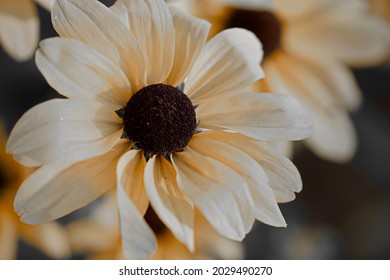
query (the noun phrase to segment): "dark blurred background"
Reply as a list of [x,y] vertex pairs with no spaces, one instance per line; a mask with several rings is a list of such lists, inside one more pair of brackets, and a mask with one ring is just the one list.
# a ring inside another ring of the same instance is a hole
[[[373,69],[354,69],[354,73],[364,96],[363,106],[352,115],[358,136],[359,146],[356,155],[349,164],[337,164],[323,161],[299,144],[293,159],[302,176],[304,188],[295,201],[280,206],[288,224],[287,228],[273,228],[257,222],[252,231],[244,241],[246,258],[251,259],[390,259],[390,102],[390,66],[381,66]],[[4,121],[9,132],[22,114],[36,104],[48,99],[59,97],[47,84],[36,67],[33,59],[23,63],[14,62],[0,47],[0,118]],[[51,27],[50,14],[39,7],[41,22],[41,39],[57,35]],[[18,253],[18,259],[43,259],[47,257],[26,244],[21,243]],[[61,219],[63,224],[85,213],[89,209],[84,209]],[[102,1],[110,4],[114,1]],[[72,258],[82,258],[82,256],[75,256]]]

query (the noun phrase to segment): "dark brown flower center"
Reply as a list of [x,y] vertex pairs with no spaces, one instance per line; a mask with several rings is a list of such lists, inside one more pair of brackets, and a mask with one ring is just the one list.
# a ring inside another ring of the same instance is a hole
[[179,89],[169,85],[163,84],[153,84],[138,91],[129,101],[124,109],[123,116],[125,136],[135,144],[136,148],[143,150],[147,156],[152,156],[156,154],[167,155],[181,151],[188,144],[194,133],[196,126],[196,116],[194,108],[189,98]]
[[265,57],[269,55],[276,49],[279,47],[281,34],[281,23],[277,17],[274,14],[267,11],[258,11],[244,10],[238,9],[233,11],[226,24],[228,28],[239,27],[247,29],[251,31],[259,38],[263,45],[264,55]]
[[151,206],[149,206],[144,216],[145,221],[146,221],[156,235],[157,235],[161,234],[165,232],[167,228],[165,225],[159,218]]

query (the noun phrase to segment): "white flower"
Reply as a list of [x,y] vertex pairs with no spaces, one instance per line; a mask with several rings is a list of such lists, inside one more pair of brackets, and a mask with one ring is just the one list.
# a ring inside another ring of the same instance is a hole
[[[18,61],[23,61],[32,57],[36,49],[39,38],[39,20],[36,8],[32,0],[0,0],[0,43],[8,54]],[[34,0],[49,10],[53,3],[53,0]]]
[[194,249],[193,236],[194,208],[198,209],[218,232],[229,239],[242,240],[256,219],[273,226],[286,226],[276,201],[290,201],[301,188],[300,176],[293,164],[267,147],[262,141],[279,140],[297,140],[308,136],[311,130],[311,121],[297,101],[288,95],[246,92],[242,90],[264,75],[259,65],[262,56],[261,45],[252,33],[241,29],[226,30],[206,43],[210,24],[173,8],[169,9],[163,0],[119,0],[110,9],[95,0],[59,0],[52,9],[53,25],[61,37],[44,40],[36,54],[37,65],[49,83],[67,99],[56,99],[42,103],[29,110],[18,122],[11,133],[7,148],[17,160],[26,165],[42,167],[24,182],[15,198],[15,208],[25,222],[34,224],[48,222],[82,207],[116,186],[124,251],[127,258],[148,258],[156,248],[156,241],[153,233],[142,217],[150,204],[175,237],[190,249]]
[[[265,55],[263,66],[266,76],[260,85],[265,90],[290,93],[297,97],[310,111],[314,119],[313,124],[314,128],[312,136],[304,141],[318,156],[328,160],[343,162],[348,161],[354,154],[357,146],[355,131],[348,112],[357,109],[361,103],[361,93],[350,70],[346,65],[357,67],[369,67],[382,62],[389,53],[390,45],[390,30],[388,25],[381,19],[369,13],[369,8],[367,2],[363,0],[303,0],[299,1],[283,0],[244,0],[218,0],[236,9],[213,15],[214,19],[223,23],[224,28],[235,27],[242,27],[253,31],[263,44]],[[205,13],[209,16],[211,12],[207,5],[203,1]]]

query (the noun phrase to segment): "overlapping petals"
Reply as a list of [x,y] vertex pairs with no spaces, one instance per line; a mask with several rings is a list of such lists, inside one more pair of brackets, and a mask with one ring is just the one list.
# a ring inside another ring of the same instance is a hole
[[115,148],[101,156],[72,164],[51,164],[43,166],[26,179],[18,191],[15,198],[14,204],[15,210],[21,217],[22,221],[31,224],[36,224],[45,223],[59,218],[88,204],[109,190],[115,187],[116,183],[115,172],[117,162],[120,157],[129,146],[121,142]]
[[262,47],[260,43],[253,33],[243,29],[236,28],[223,31],[207,42],[197,60],[193,66],[186,82],[185,91],[195,105],[200,104],[203,100],[250,86],[254,82],[264,77],[264,74],[259,65],[263,57]]
[[[273,61],[269,61],[264,67],[269,75],[269,82],[272,86],[273,90],[293,92],[312,114],[314,130],[311,137],[305,140],[308,145],[319,155],[325,158],[336,161],[343,162],[350,160],[357,148],[356,141],[356,137],[352,122],[346,110],[345,102],[340,101],[340,97],[335,97],[329,94],[326,86],[320,76],[315,75],[303,62],[292,56],[280,55],[280,57],[275,57]],[[306,78],[304,82],[300,79],[304,75]]]
[[262,94],[246,92],[231,95],[221,99],[215,98],[206,102],[202,103],[197,107],[196,112],[199,119],[199,126],[203,128],[224,129],[235,131],[247,136],[260,140],[268,141],[273,140],[299,140],[305,138],[311,133],[312,125],[312,121],[310,117],[296,100],[288,95],[280,94]]
[[54,99],[40,104],[34,107],[24,114],[15,126],[10,135],[7,146],[7,151],[13,153],[16,160],[28,166],[38,166],[51,163],[70,163],[86,159],[103,154],[111,150],[118,141],[122,133],[122,126],[120,118],[111,110],[100,103],[82,99]]
[[[130,259],[147,258],[156,250],[157,242],[153,232],[142,217],[144,210],[137,209],[135,204],[126,191],[126,187],[133,192],[138,188],[143,186],[143,182],[142,178],[143,174],[142,170],[136,170],[139,168],[143,168],[145,164],[141,151],[130,151],[124,155],[120,160],[117,167],[117,178],[118,182],[117,193],[117,199],[120,217],[120,224],[123,247],[125,256]],[[127,175],[124,171],[130,172]],[[131,179],[131,183],[127,181]],[[141,207],[139,203],[137,207]]]
[[36,62],[39,69],[46,79],[48,83],[64,96],[70,98],[76,97],[96,100],[106,105],[115,110],[123,108],[131,96],[131,86],[125,74],[110,60],[102,54],[94,49],[74,39],[54,38],[41,41],[40,48],[36,54]]

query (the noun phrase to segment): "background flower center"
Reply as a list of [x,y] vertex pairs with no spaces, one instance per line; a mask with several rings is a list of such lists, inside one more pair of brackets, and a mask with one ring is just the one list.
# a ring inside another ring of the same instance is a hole
[[273,14],[269,12],[265,11],[256,11],[236,9],[231,14],[226,23],[227,28],[239,27],[247,29],[253,32],[260,40],[263,45],[264,57],[265,57],[272,53],[279,46],[281,34],[281,24],[278,18]]
[[174,152],[179,152],[187,145],[195,131],[196,125],[196,114],[190,99],[180,90],[172,86],[164,84],[154,84],[141,89],[131,98],[124,109],[123,119],[124,123],[124,130],[127,138],[133,142],[140,149],[151,156],[155,154],[169,155]]

